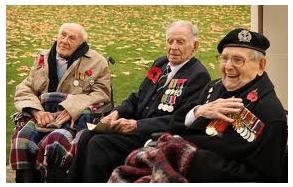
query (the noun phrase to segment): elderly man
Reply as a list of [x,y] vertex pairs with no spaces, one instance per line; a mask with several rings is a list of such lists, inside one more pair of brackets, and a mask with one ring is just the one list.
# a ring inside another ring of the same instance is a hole
[[69,182],[106,182],[114,168],[123,163],[127,155],[133,150],[143,146],[145,141],[150,138],[151,133],[163,131],[173,132],[184,129],[184,125],[174,126],[168,125],[169,121],[173,115],[173,113],[183,106],[191,98],[196,99],[204,86],[210,81],[210,77],[205,67],[197,59],[193,57],[193,53],[198,49],[198,42],[197,37],[198,31],[190,22],[184,21],[178,21],[171,24],[167,29],[166,35],[167,57],[163,57],[156,60],[149,71],[147,76],[141,84],[138,92],[132,94],[115,110],[110,114],[101,120],[113,134],[98,134],[89,131],[82,134],[77,149],[77,154],[69,171]]
[[84,111],[94,104],[104,103],[110,101],[110,75],[107,60],[95,51],[90,49],[87,43],[88,36],[86,31],[81,25],[74,23],[65,23],[60,28],[57,40],[53,45],[50,51],[42,53],[36,58],[35,64],[28,77],[16,87],[15,100],[15,106],[17,110],[23,113],[28,113],[32,116],[24,125],[18,126],[12,139],[11,148],[10,160],[12,168],[16,171],[16,182],[40,182],[39,174],[35,167],[46,167],[54,156],[63,157],[58,153],[65,154],[70,148],[70,143],[73,139],[76,132],[86,127],[86,122],[91,122],[92,118],[90,112],[84,113]]
[[[274,87],[265,70],[267,62],[265,55],[270,44],[267,38],[261,34],[240,28],[231,31],[222,39],[218,45],[221,79],[213,81],[204,88],[199,101],[192,102],[183,109],[176,112],[170,126],[185,118],[185,125],[189,128],[181,135],[184,139],[167,135],[161,136],[155,148],[150,147],[132,153],[126,161],[127,166],[122,166],[113,173],[110,182],[211,182],[280,182],[283,158],[287,137],[287,121],[286,114],[275,92]],[[147,174],[137,175],[145,172]],[[160,159],[164,157],[164,162]]]

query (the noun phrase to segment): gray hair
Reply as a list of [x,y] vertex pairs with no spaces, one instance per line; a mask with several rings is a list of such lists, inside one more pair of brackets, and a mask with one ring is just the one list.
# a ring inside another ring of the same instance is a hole
[[69,27],[77,29],[79,31],[82,38],[82,42],[84,42],[88,40],[88,35],[86,31],[83,26],[79,25],[81,24],[73,23],[66,23],[62,24],[59,30],[59,33],[58,34],[60,35],[64,28]]
[[197,26],[192,24],[192,22],[183,20],[178,20],[180,21],[171,22],[173,23],[169,24],[166,30],[166,39],[171,29],[172,28],[176,26],[185,27],[189,28],[190,30],[194,41],[196,41],[198,37],[199,31]]
[[251,58],[256,59],[254,60],[259,60],[266,57],[265,56],[263,53],[262,53],[258,51],[251,49],[249,50],[251,51],[250,54]]

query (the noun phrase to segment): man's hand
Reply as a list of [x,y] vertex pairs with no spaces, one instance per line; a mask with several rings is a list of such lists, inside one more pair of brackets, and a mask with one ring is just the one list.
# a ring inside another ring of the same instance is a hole
[[234,121],[233,119],[228,117],[229,114],[238,113],[239,113],[241,109],[243,106],[242,100],[241,98],[237,98],[231,97],[233,98],[223,99],[221,98],[214,101],[200,106],[194,112],[195,117],[197,118],[201,116],[210,119],[221,119],[230,123]]
[[119,114],[117,110],[115,110],[108,115],[101,119],[100,122],[102,122],[102,123],[110,125],[111,123],[119,118]]
[[60,126],[64,123],[70,120],[71,118],[71,117],[67,111],[65,110],[61,111],[61,112],[57,117],[55,121],[55,124],[58,126]]
[[53,116],[50,112],[41,111],[37,110],[32,110],[31,114],[32,114],[34,118],[37,122],[37,125],[41,127],[45,127],[48,124],[54,121],[55,120]]
[[132,119],[130,119],[120,118],[120,119],[113,121],[112,122],[110,125],[110,129],[111,129],[116,132],[123,134],[129,134],[135,132],[137,128],[137,121]]

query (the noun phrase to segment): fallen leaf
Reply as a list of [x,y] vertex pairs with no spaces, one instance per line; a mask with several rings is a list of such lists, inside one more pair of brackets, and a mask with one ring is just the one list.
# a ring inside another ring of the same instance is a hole
[[127,76],[131,75],[130,74],[130,72],[120,72],[123,74]]

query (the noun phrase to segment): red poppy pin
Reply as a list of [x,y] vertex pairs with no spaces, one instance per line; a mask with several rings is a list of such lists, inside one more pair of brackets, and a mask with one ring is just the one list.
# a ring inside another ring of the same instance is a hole
[[151,67],[147,73],[147,78],[153,82],[153,83],[157,83],[158,80],[161,74],[161,69],[157,67],[152,67],[152,69]]
[[44,65],[44,55],[40,55],[38,61],[38,67],[43,67]]
[[90,75],[91,77],[93,73],[92,69],[88,69],[85,73],[86,73],[86,75],[90,77]]
[[252,103],[257,101],[258,100],[258,96],[257,89],[254,90],[248,93],[246,98],[251,102],[252,102]]

